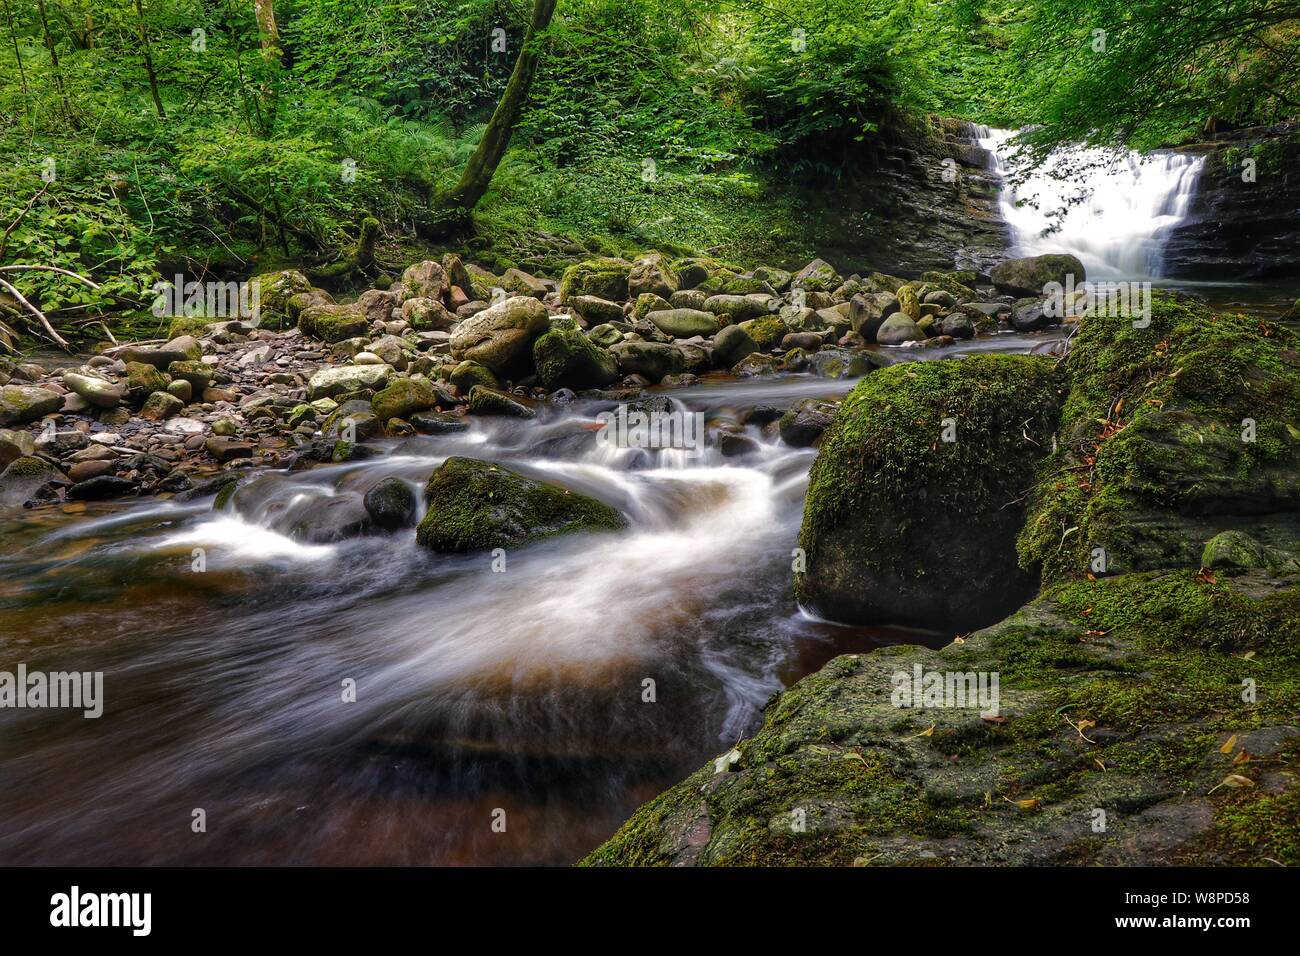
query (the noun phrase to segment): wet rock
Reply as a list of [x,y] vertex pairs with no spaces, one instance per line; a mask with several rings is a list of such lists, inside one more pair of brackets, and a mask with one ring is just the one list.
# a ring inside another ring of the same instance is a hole
[[133,406],[140,407],[152,392],[166,390],[172,378],[152,364],[137,362],[127,362],[126,366],[127,382],[127,396]]
[[42,459],[31,456],[24,456],[11,461],[0,474],[0,507],[17,507],[30,500],[50,500],[57,497],[57,487],[67,484],[65,476],[55,467]]
[[435,299],[421,298],[407,299],[401,306],[401,317],[414,329],[421,331],[449,331],[455,326],[457,318]]
[[1029,332],[1046,328],[1052,321],[1046,313],[1044,306],[1044,299],[1040,296],[1036,297],[1018,299],[1012,306],[1011,319],[1011,325],[1017,332]]
[[409,419],[412,426],[419,432],[430,435],[443,434],[465,431],[470,427],[470,423],[463,417],[447,412],[423,412],[414,414]]
[[571,319],[557,319],[551,326],[550,330],[539,337],[533,345],[533,362],[542,386],[549,391],[562,387],[577,389],[600,388],[615,382],[618,372],[617,362],[611,354],[595,344],[577,328]]
[[975,327],[968,315],[960,313],[952,313],[944,318],[940,324],[940,333],[956,339],[969,339],[975,336]]
[[515,400],[505,393],[482,386],[476,385],[469,392],[468,413],[478,415],[501,415],[510,417],[530,419],[536,417],[536,412],[531,408]]
[[757,295],[740,295],[718,294],[709,297],[704,304],[704,310],[715,315],[730,315],[734,324],[747,320],[760,318],[779,311],[779,300],[769,296]]
[[71,372],[65,372],[63,376],[63,384],[81,397],[91,405],[98,408],[113,408],[121,403],[123,396],[123,389],[116,384],[94,376]]
[[[140,418],[149,421],[161,421],[180,413],[185,403],[168,391],[166,392],[155,392],[146,399],[140,411]],[[184,383],[188,386],[188,382]]]
[[184,379],[178,379],[170,381],[166,388],[166,393],[178,399],[183,404],[190,402],[193,396],[193,387],[190,382]]
[[310,401],[327,398],[362,389],[382,388],[389,378],[392,370],[387,365],[351,365],[322,369],[313,375],[307,384],[307,396]]
[[809,447],[815,444],[825,430],[832,423],[836,408],[835,404],[813,400],[804,400],[785,413],[779,420],[779,433],[783,442],[793,447]]
[[395,477],[389,477],[382,480],[366,492],[363,499],[364,506],[374,525],[382,529],[391,531],[409,527],[414,524],[417,502],[415,493],[407,482]]
[[695,336],[712,336],[718,331],[718,319],[710,312],[688,309],[669,309],[649,312],[644,317],[666,334],[676,338],[689,338]]
[[824,343],[822,336],[815,332],[792,332],[785,335],[780,342],[782,350],[801,349],[810,352],[818,352]]
[[110,460],[90,460],[77,462],[71,465],[68,471],[68,478],[75,483],[79,483],[97,477],[110,474],[114,471],[114,464],[110,453]]
[[452,333],[450,344],[452,356],[458,360],[474,361],[486,367],[500,377],[528,371],[531,366],[531,351],[534,340],[550,329],[549,312],[540,301],[532,297],[515,296],[489,308],[460,323]]
[[417,543],[438,552],[468,552],[515,547],[542,538],[579,532],[621,529],[627,523],[619,512],[596,499],[527,477],[489,463],[461,457],[451,457],[431,475],[424,492],[428,508],[417,529]]
[[989,273],[994,285],[1000,293],[1020,297],[1043,296],[1047,285],[1054,282],[1064,286],[1071,275],[1076,286],[1082,284],[1086,279],[1085,269],[1079,259],[1072,255],[1062,254],[1049,254],[1039,256],[1006,260],[991,269]]
[[207,439],[205,445],[207,452],[220,462],[224,463],[237,459],[250,457],[254,453],[255,446],[249,443],[236,440],[228,437],[215,436]]
[[104,474],[77,483],[68,489],[67,496],[70,500],[92,501],[113,498],[135,493],[138,489],[137,483],[125,478]]
[[588,331],[587,336],[591,341],[602,348],[609,349],[623,340],[623,332],[612,324],[606,323],[594,327]]

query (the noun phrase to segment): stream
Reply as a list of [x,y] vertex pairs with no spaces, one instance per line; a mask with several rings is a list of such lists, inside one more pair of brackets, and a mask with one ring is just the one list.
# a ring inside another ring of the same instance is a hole
[[[0,860],[6,863],[177,864],[568,864],[599,844],[638,806],[753,730],[769,697],[837,655],[906,640],[942,645],[954,636],[820,623],[799,612],[790,593],[791,562],[813,450],[791,448],[749,426],[759,450],[743,458],[601,447],[590,427],[609,403],[577,402],[531,420],[476,419],[468,432],[381,442],[382,457],[296,473],[266,472],[240,491],[240,514],[212,511],[212,501],[140,500],[13,512],[0,520],[0,644],[7,669],[100,671],[104,674],[104,715],[90,720],[73,710],[0,710]],[[451,454],[477,457],[596,496],[627,514],[625,532],[559,538],[510,551],[504,572],[493,572],[490,555],[435,555],[416,546],[412,531],[313,545],[283,533],[314,497],[359,494],[384,477],[399,476],[417,487]],[[804,397],[842,398],[854,382],[793,375],[776,379],[711,381],[668,394],[685,409],[721,419],[761,403],[785,408]],[[965,350],[1040,351],[1051,337],[1002,335],[945,350],[898,350],[897,358],[931,359]],[[344,680],[355,681],[355,702],[344,701]],[[193,829],[199,809],[207,832]]]

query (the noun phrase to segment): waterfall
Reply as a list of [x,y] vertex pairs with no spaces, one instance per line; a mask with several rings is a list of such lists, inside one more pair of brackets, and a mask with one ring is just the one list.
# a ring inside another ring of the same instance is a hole
[[1017,147],[1010,141],[1016,131],[976,127],[977,142],[992,154],[993,167],[1004,182],[999,198],[1000,212],[1010,228],[1012,254],[1025,256],[1067,252],[1080,258],[1090,279],[1158,278],[1163,272],[1163,249],[1170,230],[1186,217],[1205,158],[1165,151],[1148,154],[1075,146],[1059,147],[1021,183],[1013,183],[1012,176],[1017,167]]

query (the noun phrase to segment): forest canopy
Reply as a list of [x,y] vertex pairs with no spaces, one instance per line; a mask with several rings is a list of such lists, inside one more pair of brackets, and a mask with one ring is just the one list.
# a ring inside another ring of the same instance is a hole
[[[1024,128],[1040,147],[1071,140],[1146,148],[1194,141],[1207,128],[1275,123],[1300,114],[1300,8],[1298,0],[640,0],[560,0],[535,41],[538,64],[504,158],[475,213],[471,244],[487,262],[508,265],[548,251],[621,251],[652,246],[754,256],[797,249],[797,187],[832,182],[880,139],[898,135],[929,114]],[[20,288],[53,311],[140,300],[161,269],[243,270],[278,259],[337,257],[355,241],[363,219],[376,218],[388,243],[415,241],[476,150],[517,60],[533,4],[502,0],[0,0],[0,150],[0,262],[43,262],[95,277],[98,291],[56,273],[23,273]]]

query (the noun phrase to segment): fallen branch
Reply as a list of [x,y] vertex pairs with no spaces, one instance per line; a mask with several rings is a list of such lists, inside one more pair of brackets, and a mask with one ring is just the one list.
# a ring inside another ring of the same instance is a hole
[[63,339],[50,323],[46,316],[35,306],[23,296],[19,290],[4,279],[0,279],[0,286],[7,290],[16,300],[38,319],[45,330],[49,339],[66,351],[72,352],[71,347],[67,341]]

